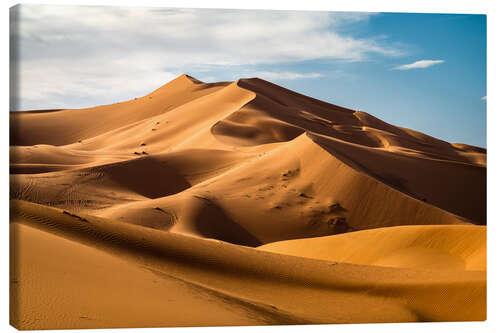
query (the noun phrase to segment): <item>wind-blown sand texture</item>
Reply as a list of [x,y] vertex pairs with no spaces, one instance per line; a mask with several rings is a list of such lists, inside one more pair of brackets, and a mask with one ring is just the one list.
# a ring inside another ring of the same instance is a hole
[[419,132],[388,124],[362,111],[351,110],[307,97],[260,79],[241,79],[234,82],[204,83],[184,74],[148,95],[125,102],[85,109],[11,112],[11,324],[22,329],[341,323],[486,320],[486,150],[464,144],[448,143]]

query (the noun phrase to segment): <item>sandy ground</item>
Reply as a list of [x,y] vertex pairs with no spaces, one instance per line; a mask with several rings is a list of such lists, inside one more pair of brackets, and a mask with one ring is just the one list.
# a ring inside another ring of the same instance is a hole
[[85,109],[11,113],[11,323],[20,329],[335,323],[482,320],[486,317],[486,150],[464,144],[449,143],[412,130],[390,125],[364,112],[344,108],[313,99],[259,79],[243,79],[233,82],[205,83],[183,74],[150,94],[125,102]]

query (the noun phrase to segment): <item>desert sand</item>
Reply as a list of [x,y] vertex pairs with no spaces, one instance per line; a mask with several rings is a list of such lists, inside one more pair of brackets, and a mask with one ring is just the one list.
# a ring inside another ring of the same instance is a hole
[[184,74],[147,95],[124,102],[92,108],[17,112],[10,112],[11,242],[11,325],[26,329],[294,324],[486,320],[486,149],[463,144],[446,142],[410,129],[391,125],[361,110],[352,110],[310,98],[257,78],[207,84]]

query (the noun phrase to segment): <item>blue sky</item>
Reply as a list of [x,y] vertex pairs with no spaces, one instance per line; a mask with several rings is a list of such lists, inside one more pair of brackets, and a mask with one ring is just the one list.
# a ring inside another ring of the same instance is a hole
[[[301,89],[298,82],[289,82],[288,87],[340,105],[362,109],[391,123],[419,130],[448,141],[467,143],[486,147],[486,100],[482,100],[486,93],[486,17],[481,15],[384,14],[371,18],[369,23],[359,30],[359,34],[386,35],[389,41],[405,44],[406,55],[394,58],[376,57],[370,61],[345,64],[331,64],[320,66],[313,71],[326,72],[335,68],[346,72],[346,78],[342,80],[323,78],[309,80]],[[412,63],[422,59],[437,59],[445,61],[429,67],[404,70],[393,70],[398,65]]]
[[[407,53],[398,57],[390,57],[376,56],[368,61],[347,63],[306,63],[293,65],[307,67],[310,72],[325,73],[325,77],[300,81],[279,82],[289,88],[334,103],[363,110],[391,123],[418,130],[452,142],[461,142],[486,147],[486,100],[482,98],[486,95],[486,17],[482,15],[393,14],[381,14],[371,18],[367,24],[361,26],[356,33],[360,35],[384,35],[391,44],[401,43],[401,48]],[[394,67],[404,64],[409,64],[422,59],[437,59],[445,61],[429,67],[394,71]],[[335,70],[340,77],[335,79]]]
[[336,104],[365,111],[393,124],[418,130],[451,142],[460,142],[486,147],[486,15],[316,12],[229,10],[164,9],[22,5],[11,12],[15,57],[11,61],[16,75],[13,80],[18,92],[11,99],[11,110],[93,106],[130,99],[150,92],[183,72],[205,81],[233,80],[243,77],[260,77],[301,93]]

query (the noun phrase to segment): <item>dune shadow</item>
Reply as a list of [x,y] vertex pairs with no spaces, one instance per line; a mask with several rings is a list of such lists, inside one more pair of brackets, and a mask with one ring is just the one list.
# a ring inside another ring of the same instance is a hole
[[158,162],[151,158],[141,158],[106,166],[98,171],[102,172],[117,184],[145,197],[154,199],[167,196],[181,192],[192,186],[187,180],[174,169]]
[[194,196],[198,199],[204,202],[198,211],[195,220],[195,226],[197,230],[203,237],[216,239],[235,244],[254,247],[262,245],[262,244],[259,240],[243,227],[229,217],[222,208],[221,208],[208,198]]

